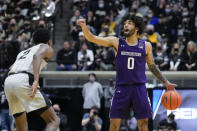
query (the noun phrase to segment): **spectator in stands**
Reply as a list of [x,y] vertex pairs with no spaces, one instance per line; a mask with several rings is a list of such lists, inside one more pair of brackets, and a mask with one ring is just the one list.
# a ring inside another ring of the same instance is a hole
[[81,46],[81,49],[78,53],[77,58],[78,70],[84,70],[82,71],[86,70],[90,70],[94,60],[94,55],[92,50],[88,49],[87,43],[85,42],[83,42]]
[[111,36],[115,36],[116,35],[114,31],[115,27],[115,22],[111,21],[108,15],[105,17],[104,23],[103,21],[102,26],[102,30],[99,34],[99,36],[104,37]]
[[102,120],[99,116],[99,108],[97,106],[93,106],[89,112],[90,113],[85,113],[83,116],[83,118],[81,123],[82,127],[82,131],[101,131],[102,127]]
[[8,36],[8,40],[11,40],[9,41],[14,40],[15,40],[17,35],[18,28],[17,24],[16,19],[12,18],[10,21],[8,30],[7,34]]
[[153,48],[153,52],[155,52],[156,46],[157,43],[161,41],[161,38],[160,33],[159,35],[156,31],[155,33],[154,26],[150,24],[148,26],[147,24],[147,29],[148,37],[147,37],[149,42],[151,42]]
[[[172,43],[176,42],[177,38],[177,33],[178,25],[182,24],[181,23],[181,17],[180,6],[178,4],[174,4],[172,10],[172,18],[170,22],[169,20],[171,30],[170,34],[171,38],[170,36],[171,39],[168,39],[171,41],[168,41]],[[168,36],[169,38],[169,35]]]
[[112,47],[104,47],[102,51],[100,52],[99,56],[96,60],[96,64],[98,64],[100,68],[100,70],[105,70],[105,71],[109,70],[113,70],[115,65],[114,61],[115,57],[114,51]]
[[162,34],[166,34],[169,38],[170,34],[170,26],[169,22],[166,17],[164,17],[161,13],[159,16],[159,20],[158,24],[155,25],[155,31],[159,33],[161,35]]
[[168,69],[167,65],[168,67],[168,57],[165,53],[164,51],[163,53],[162,45],[159,43],[157,44],[156,53],[153,54],[155,62],[155,63],[158,67],[160,70],[167,70]]
[[93,12],[89,10],[87,14],[86,21],[87,25],[91,26],[92,27],[96,26],[95,25],[95,19],[96,19],[93,14]]
[[47,26],[45,21],[43,20],[39,20],[38,25],[39,28],[46,28]]
[[114,36],[116,35],[116,33],[110,30],[108,25],[106,25],[102,28],[102,32],[98,34],[100,35],[99,36],[103,37]]
[[89,76],[89,81],[83,85],[82,93],[83,99],[84,97],[84,102],[83,106],[84,112],[89,112],[89,111],[91,108],[92,107],[96,105],[99,109],[101,106],[100,102],[102,95],[103,97],[103,91],[102,87],[100,83],[95,81],[96,77],[97,76],[93,73],[91,73],[87,76]]
[[78,27],[76,23],[77,19],[79,19],[84,18],[80,15],[80,11],[79,10],[75,10],[74,16],[70,19],[70,23],[68,24],[70,24],[71,34],[73,39],[76,40],[77,40],[78,36],[79,31],[80,33],[80,28]]
[[180,58],[181,52],[180,45],[177,43],[176,42],[173,46],[171,53],[169,56],[169,67],[170,65],[169,70],[172,71],[177,71],[181,69],[180,62],[181,64],[181,59]]
[[147,13],[147,24],[155,25],[158,24],[159,21],[157,16],[153,13],[156,13],[152,11],[154,10],[149,9]]
[[98,0],[98,2],[96,6],[93,10],[94,14],[95,14],[96,18],[95,22],[96,32],[99,33],[101,28],[101,24],[103,21],[108,12],[109,8],[108,10],[107,3],[106,4],[104,0]]
[[54,104],[53,107],[54,110],[56,114],[60,119],[60,121],[59,130],[57,131],[65,131],[67,126],[67,121],[68,123],[67,116],[65,114],[61,113],[61,109],[59,105],[58,104]]
[[141,0],[141,4],[139,5],[142,5],[138,8],[138,12],[141,14],[143,15],[141,16],[145,16],[147,13],[149,9],[149,5],[148,7],[147,2],[146,0]]
[[169,114],[167,119],[161,120],[159,124],[160,126],[164,126],[168,127],[168,130],[176,130],[177,129],[177,125],[175,121],[174,120],[175,116],[172,112],[171,114]]
[[184,52],[182,56],[183,68],[185,70],[191,71],[192,70],[197,70],[197,57],[196,46],[194,42],[193,41],[189,41],[187,45],[187,49],[186,52]]
[[110,16],[108,15],[106,15],[104,20],[102,24],[102,28],[103,28],[107,25],[109,27],[109,31],[111,32],[115,32],[114,31],[116,24],[114,21],[110,20]]
[[56,60],[58,65],[57,69],[58,71],[63,70],[75,70],[77,69],[76,60],[77,56],[76,55],[75,50],[70,49],[70,45],[69,41],[65,41],[64,44],[64,48],[58,51],[57,56],[57,60]]

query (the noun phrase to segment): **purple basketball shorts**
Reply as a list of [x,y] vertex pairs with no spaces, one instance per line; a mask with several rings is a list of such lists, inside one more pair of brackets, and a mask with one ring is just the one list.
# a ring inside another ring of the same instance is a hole
[[110,118],[117,118],[126,119],[130,118],[131,110],[133,110],[135,118],[138,119],[143,119],[152,117],[152,111],[146,88],[145,84],[142,84],[138,85],[131,85],[117,86],[113,97],[110,112]]

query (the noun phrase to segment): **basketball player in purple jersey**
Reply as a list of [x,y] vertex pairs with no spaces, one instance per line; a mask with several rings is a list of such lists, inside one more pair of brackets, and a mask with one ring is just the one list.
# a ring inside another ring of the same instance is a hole
[[139,131],[148,131],[148,118],[152,117],[152,112],[147,93],[145,85],[146,80],[145,71],[145,66],[146,61],[150,70],[161,82],[165,84],[166,88],[169,90],[173,90],[176,85],[171,83],[162,75],[160,71],[155,64],[152,55],[152,47],[150,43],[143,40],[138,39],[142,33],[144,28],[143,18],[136,16],[126,16],[124,22],[124,34],[126,39],[119,38],[115,37],[104,37],[106,38],[96,36],[91,33],[87,27],[84,19],[77,20],[78,25],[81,26],[83,32],[87,40],[96,44],[104,46],[109,46],[113,47],[116,55],[116,70],[117,74],[116,79],[116,88],[111,107],[110,114],[110,131],[118,131],[121,123],[121,120],[129,118],[131,109],[134,111],[134,115],[138,121],[138,125]]

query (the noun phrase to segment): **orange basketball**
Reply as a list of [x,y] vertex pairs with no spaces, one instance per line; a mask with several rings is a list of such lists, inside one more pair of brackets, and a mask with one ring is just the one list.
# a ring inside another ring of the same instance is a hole
[[166,109],[170,110],[174,110],[178,108],[179,106],[180,108],[181,102],[181,97],[179,93],[175,90],[170,90],[168,91],[167,91],[163,94],[162,99],[162,104]]

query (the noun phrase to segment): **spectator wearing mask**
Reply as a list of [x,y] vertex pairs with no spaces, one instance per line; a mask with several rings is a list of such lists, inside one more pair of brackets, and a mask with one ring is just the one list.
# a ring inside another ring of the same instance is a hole
[[164,51],[163,53],[163,49],[161,44],[159,43],[157,44],[156,53],[153,54],[154,60],[155,60],[155,64],[157,65],[160,70],[167,70],[168,68],[167,69],[168,62],[168,58],[166,54],[165,53]]
[[115,36],[117,34],[115,32],[110,30],[108,25],[105,25],[102,29],[102,30],[101,34],[100,32],[98,36],[102,37]]
[[77,61],[78,65],[78,70],[84,70],[82,71],[86,70],[90,70],[94,60],[94,55],[92,50],[89,50],[86,42],[83,42],[82,47],[81,45],[81,49],[78,53],[77,59],[78,63]]
[[85,113],[83,116],[82,122],[81,123],[82,127],[82,131],[101,131],[102,127],[102,120],[99,116],[99,108],[95,106],[93,106],[89,112],[90,113]]
[[186,52],[184,52],[182,56],[183,70],[191,71],[192,70],[197,70],[197,57],[196,46],[194,42],[193,41],[189,41],[187,45],[187,49]]
[[161,120],[159,124],[161,126],[165,126],[169,129],[167,130],[176,130],[177,129],[177,125],[175,121],[174,120],[175,116],[172,112],[171,114],[169,114],[167,119]]
[[83,85],[82,93],[83,99],[84,97],[84,102],[83,106],[84,112],[90,112],[88,111],[92,108],[90,107],[97,106],[99,108],[101,107],[100,102],[100,100],[103,95],[103,91],[102,87],[100,83],[95,81],[96,77],[97,76],[93,73],[91,73],[87,76],[89,76],[89,81]]
[[59,130],[57,131],[65,131],[67,126],[67,120],[68,122],[67,117],[67,116],[62,113],[61,114],[61,109],[59,105],[58,104],[54,104],[53,107],[54,110],[56,114],[60,119],[60,121]]
[[155,33],[154,26],[150,24],[148,25],[147,26],[147,30],[148,36],[147,37],[149,42],[151,42],[153,48],[153,52],[155,52],[156,46],[157,43],[161,41],[161,38],[160,33],[159,35],[156,31]]
[[93,9],[93,11],[95,15],[96,19],[95,22],[95,26],[97,30],[96,29],[96,33],[99,33],[101,28],[101,25],[104,19],[108,12],[107,4],[106,4],[104,0],[98,0],[97,6]]
[[70,43],[67,41],[65,41],[64,44],[64,48],[58,51],[57,56],[57,60],[56,60],[58,65],[57,69],[58,71],[65,70],[75,70],[77,69],[76,60],[76,54],[74,50],[70,49]]
[[146,15],[149,9],[149,5],[148,7],[146,0],[142,0],[141,3],[140,8],[139,6],[138,12],[144,16]]
[[179,44],[177,43],[176,42],[173,46],[172,51],[171,49],[171,53],[169,57],[169,66],[170,66],[169,70],[172,71],[176,71],[180,70],[181,67],[180,66],[181,61],[180,57],[181,53]]
[[100,54],[100,56],[96,61],[99,65],[100,66],[100,70],[105,70],[105,71],[109,70],[113,70],[115,65],[114,61],[115,57],[114,51],[112,47],[107,47],[103,48],[103,49]]
[[110,20],[110,16],[108,15],[106,15],[103,23],[102,24],[102,28],[103,28],[107,25],[109,28],[109,32],[112,32],[113,33],[115,29],[116,23],[115,22]]

